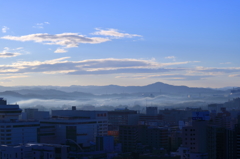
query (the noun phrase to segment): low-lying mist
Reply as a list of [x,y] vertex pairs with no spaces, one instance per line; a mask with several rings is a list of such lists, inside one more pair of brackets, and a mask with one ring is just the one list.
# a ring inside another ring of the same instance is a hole
[[141,110],[147,106],[156,106],[161,109],[168,108],[175,108],[198,107],[204,107],[211,103],[222,103],[227,101],[229,97],[217,97],[213,96],[199,97],[191,97],[171,95],[158,95],[154,97],[135,96],[130,94],[123,97],[119,97],[105,98],[104,97],[98,98],[79,99],[73,100],[49,99],[12,99],[8,100],[18,104],[19,104],[21,108],[38,108],[39,110],[50,111],[48,110],[61,109],[65,110],[67,109],[71,109],[71,106],[77,106],[77,109],[88,110],[113,110],[117,108],[123,108],[127,107],[134,110]]

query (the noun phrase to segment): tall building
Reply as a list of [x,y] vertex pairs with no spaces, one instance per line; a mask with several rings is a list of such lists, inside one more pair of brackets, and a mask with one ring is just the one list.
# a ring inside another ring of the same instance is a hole
[[[194,122],[193,120],[192,126],[187,126],[182,128],[182,146],[188,148],[189,154],[184,157],[181,158],[183,159],[193,159],[191,158],[198,159],[208,159],[207,139],[207,127],[208,121],[200,120],[195,120]],[[187,156],[190,156],[190,158],[187,158]]]
[[123,125],[119,127],[119,141],[122,145],[122,148],[123,152],[129,152],[138,151],[138,148],[139,144],[147,146],[153,149],[163,149],[168,150],[169,148],[169,143],[168,130],[167,128],[157,127],[152,127],[140,125]]
[[83,147],[88,147],[92,145],[92,144],[96,142],[96,136],[103,136],[107,135],[108,129],[108,115],[107,111],[88,111],[76,110],[52,110],[52,119],[40,120],[41,126],[39,132],[39,142],[44,143],[49,143],[64,144],[68,143],[81,145]]
[[122,151],[125,152],[132,152],[136,150],[137,144],[139,140],[139,126],[135,125],[123,125],[119,126],[119,141],[122,145]]
[[109,129],[110,131],[117,130],[118,130],[120,125],[136,125],[138,124],[139,114],[138,116],[137,111],[126,109],[117,109],[113,111],[109,111],[108,114]]
[[38,121],[19,121],[18,119],[21,114],[22,110],[20,109],[18,105],[13,105],[7,104],[7,101],[2,98],[0,98],[0,130],[1,134],[0,139],[0,144],[5,145],[17,144],[24,143],[33,142],[37,142],[37,131],[40,125]]
[[97,136],[96,141],[96,151],[112,152],[114,151],[114,137],[112,136]]

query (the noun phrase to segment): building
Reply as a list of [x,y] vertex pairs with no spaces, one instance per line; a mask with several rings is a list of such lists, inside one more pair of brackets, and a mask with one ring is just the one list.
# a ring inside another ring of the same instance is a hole
[[157,116],[158,112],[158,108],[156,107],[146,107],[146,115],[153,116]]
[[0,129],[1,135],[0,140],[0,144],[6,145],[33,142],[37,142],[37,131],[41,124],[37,121],[19,121],[18,119],[21,114],[22,110],[20,109],[18,105],[11,105],[7,104],[7,101],[2,98],[0,98]]
[[23,110],[26,112],[22,112],[21,117],[22,120],[36,120],[49,119],[50,117],[50,113],[47,111],[38,111],[38,109],[32,108],[28,108]]
[[72,110],[52,110],[52,118],[43,120],[40,121],[41,125],[39,132],[39,136],[38,141],[42,143],[69,144],[77,144],[82,146],[80,147],[89,147],[95,143],[97,136],[103,136],[107,135],[108,131],[108,115],[107,111],[92,111]]
[[151,149],[160,149],[169,150],[169,139],[168,128],[160,127],[142,126],[140,126],[139,129],[139,136],[138,134],[139,139],[138,139],[140,143],[144,145],[148,145]]
[[163,120],[163,119],[162,115],[153,115],[139,114],[139,120],[138,124],[141,125],[157,126],[162,126],[164,125]]
[[141,125],[123,125],[119,127],[119,141],[122,145],[122,148],[123,152],[130,152],[137,151],[144,146],[146,146],[150,149],[163,149],[168,150],[169,148],[169,143],[168,130],[167,128],[157,127],[153,127]]
[[139,116],[137,113],[137,111],[131,110],[130,110],[126,108],[127,109],[117,109],[113,111],[109,111],[108,114],[109,130],[111,131],[115,130],[119,130],[119,126],[122,125],[136,125],[138,124]]
[[96,151],[112,152],[114,152],[114,137],[112,136],[97,136],[96,141]]
[[28,143],[27,144],[13,145],[0,145],[0,158],[3,159],[44,159],[67,159],[68,155],[68,146],[64,145],[50,144]]
[[38,111],[38,109],[34,108],[28,108],[24,109],[24,111],[26,115],[26,119],[34,119],[34,113]]
[[119,141],[122,145],[122,151],[125,152],[132,152],[136,150],[137,144],[139,140],[139,126],[135,125],[123,125],[119,126]]
[[208,121],[206,120],[197,119],[192,122],[192,126],[189,126],[183,127],[182,132],[182,146],[188,148],[189,152],[189,156],[191,156],[193,157],[189,159],[197,159],[201,157],[201,158],[205,158],[212,159],[216,158],[216,128],[208,125]]

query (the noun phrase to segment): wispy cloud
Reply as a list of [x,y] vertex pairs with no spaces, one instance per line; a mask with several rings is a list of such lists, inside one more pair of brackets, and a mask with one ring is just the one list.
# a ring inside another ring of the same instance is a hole
[[29,76],[22,75],[18,75],[20,76],[10,76],[0,77],[0,83],[5,83],[14,81],[12,80],[14,79],[21,78],[25,78]]
[[227,62],[223,63],[219,63],[224,65],[233,64],[231,62]]
[[240,67],[196,67],[196,68],[191,70],[194,72],[199,72],[210,73],[214,74],[212,73],[222,73],[220,74],[229,73],[240,72]]
[[[84,35],[81,35],[77,33],[65,33],[57,34],[39,33],[26,35],[20,36],[4,36],[0,38],[2,39],[11,40],[24,42],[28,41],[32,41],[48,45],[58,45],[62,47],[55,50],[55,53],[62,53],[67,52],[67,48],[70,48],[77,47],[81,44],[97,44],[102,43],[113,40],[114,39],[109,37],[126,38],[136,37],[134,36],[142,37],[139,35],[135,34],[121,33],[119,32],[115,29],[110,29],[108,30],[99,30],[96,32],[92,34],[96,35],[100,35],[109,36],[107,37],[88,37]],[[47,24],[47,22],[43,23],[38,23],[37,26],[41,28],[43,24]]]
[[201,80],[205,79],[209,77],[214,77],[210,75],[196,75],[180,74],[159,74],[151,75],[145,74],[143,75],[138,75],[122,76],[116,76],[116,78],[128,78],[139,79],[156,78],[160,79],[175,80],[188,81],[197,80]]
[[[35,72],[44,73],[63,73],[75,75],[100,74],[107,74],[130,73],[157,73],[174,71],[178,71],[185,70],[182,68],[164,68],[166,67],[176,65],[175,63],[169,64],[171,63],[159,63],[153,60],[128,59],[115,59],[111,58],[105,59],[92,59],[80,61],[68,61],[69,57],[65,57],[56,59],[40,62],[42,61],[21,61],[14,63],[10,65],[0,65],[0,74],[13,73],[31,73]],[[183,63],[178,63],[178,65],[186,64],[186,62],[181,62]]]
[[5,33],[10,29],[6,26],[3,26],[2,28],[2,32]]
[[240,77],[240,74],[232,74],[227,77]]
[[139,37],[143,37],[140,35],[136,34],[122,33],[120,32],[116,29],[112,29],[112,28],[105,30],[97,28],[96,29],[97,31],[91,34],[95,35],[110,36],[120,38],[126,38]]
[[63,53],[67,52],[67,50],[63,48],[58,48],[58,49],[53,52],[56,53]]
[[174,56],[168,56],[164,58],[166,59],[170,59],[174,61],[176,61],[176,57]]
[[36,34],[32,34],[23,36],[8,36],[0,37],[3,39],[19,41],[25,42],[26,41],[33,41],[38,43],[42,43],[48,45],[58,45],[62,46],[66,48],[78,47],[78,45],[82,43],[89,44],[95,44],[102,43],[108,41],[110,41],[111,40],[107,38],[93,37],[86,37],[77,33],[65,33],[52,35],[47,33],[40,33]]
[[0,52],[0,58],[6,58],[15,57],[21,55],[21,53],[17,52],[11,52],[15,49],[12,50],[7,47],[6,46],[2,52]]
[[42,22],[44,23],[37,23],[32,27],[34,28],[43,29],[44,27],[44,25],[49,25],[51,23],[47,22]]

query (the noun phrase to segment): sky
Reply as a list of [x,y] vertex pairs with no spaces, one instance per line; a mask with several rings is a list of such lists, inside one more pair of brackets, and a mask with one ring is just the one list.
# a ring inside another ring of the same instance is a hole
[[59,86],[82,85],[108,85],[112,84],[125,86],[134,85],[145,85],[157,82],[162,82],[175,85],[184,85],[192,87],[208,87],[217,88],[231,86],[240,86],[240,9],[240,0],[234,0],[227,1],[221,0],[196,0],[192,1],[186,0],[152,0],[148,1],[140,0],[123,0],[119,1],[105,0],[71,0],[67,1],[63,0],[54,1],[44,0],[39,1],[19,0],[1,1],[0,10],[0,86],[25,86],[50,85]]

